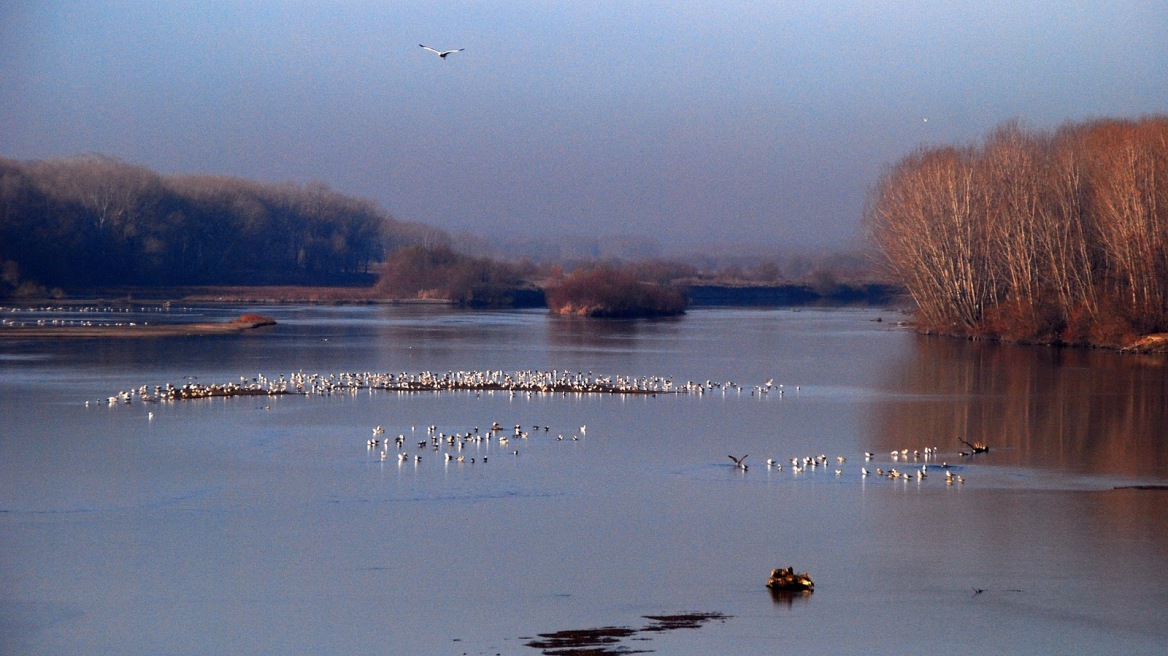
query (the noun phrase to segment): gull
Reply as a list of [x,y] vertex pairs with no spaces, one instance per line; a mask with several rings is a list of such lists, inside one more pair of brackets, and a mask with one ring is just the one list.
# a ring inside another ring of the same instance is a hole
[[745,462],[747,455],[742,456],[741,458],[737,458],[731,455],[727,456],[734,462],[736,468],[742,469],[743,471],[747,471],[747,466]]
[[426,50],[436,54],[442,59],[444,59],[450,54],[460,52],[466,49],[462,48],[442,51],[433,48],[422,44],[419,44],[420,47]]

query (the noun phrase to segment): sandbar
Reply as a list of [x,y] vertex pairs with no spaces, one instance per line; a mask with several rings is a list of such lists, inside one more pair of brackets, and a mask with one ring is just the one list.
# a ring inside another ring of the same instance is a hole
[[209,322],[184,323],[100,325],[32,325],[0,326],[0,338],[19,339],[111,338],[145,338],[185,336],[216,335],[238,333],[276,324],[275,320],[261,315],[245,315],[231,321],[215,323]]

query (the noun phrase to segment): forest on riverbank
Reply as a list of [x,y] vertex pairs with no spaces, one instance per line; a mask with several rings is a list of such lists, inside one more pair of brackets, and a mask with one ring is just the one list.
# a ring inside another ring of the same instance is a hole
[[1168,331],[1168,117],[1156,116],[1135,120],[1100,120],[1066,125],[1050,133],[1027,130],[1016,123],[1002,124],[977,145],[924,148],[893,165],[871,192],[864,223],[892,270],[917,304],[919,323],[925,330],[987,338],[1049,343],[1121,345],[1138,335]]
[[167,176],[112,158],[92,155],[40,161],[22,162],[0,158],[0,282],[15,293],[22,286],[71,289],[116,286],[154,287],[175,285],[373,283],[371,268],[381,262],[385,252],[405,245],[446,238],[429,226],[396,220],[371,201],[342,194],[323,184],[267,184],[232,177],[201,175]]
[[888,286],[871,285],[872,258],[862,252],[808,253],[796,249],[716,248],[671,259],[660,256],[650,238],[571,237],[558,244],[553,237],[534,235],[500,246],[469,234],[451,234],[424,224],[398,221],[372,201],[342,194],[322,184],[270,184],[223,176],[166,176],[113,158],[91,155],[23,162],[0,158],[0,297],[23,299],[99,295],[152,296],[171,294],[220,297],[315,298],[367,302],[379,299],[444,301],[469,306],[542,307],[551,299],[554,311],[605,316],[673,315],[684,309],[691,290],[701,304],[801,304],[818,301],[861,302],[883,299],[890,293]]

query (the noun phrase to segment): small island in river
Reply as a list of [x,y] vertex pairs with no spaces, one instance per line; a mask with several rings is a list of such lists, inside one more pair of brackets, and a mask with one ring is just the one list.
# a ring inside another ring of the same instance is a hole
[[605,267],[581,270],[549,283],[545,288],[546,301],[550,310],[555,314],[608,318],[632,318],[676,316],[685,313],[687,300],[684,294],[672,286],[640,281],[629,271]]

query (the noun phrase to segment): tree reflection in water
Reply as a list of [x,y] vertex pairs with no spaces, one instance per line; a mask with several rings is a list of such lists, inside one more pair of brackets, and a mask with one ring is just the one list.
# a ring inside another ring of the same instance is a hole
[[959,440],[990,445],[990,453],[976,455],[977,463],[1009,466],[1057,468],[1090,475],[1137,477],[1163,477],[1168,467],[1168,384],[1168,358],[1082,349],[982,343],[949,338],[920,336],[915,342],[911,357],[890,372],[887,388],[900,394],[876,406],[871,439],[877,449],[922,449],[929,445],[954,454],[962,448]]

